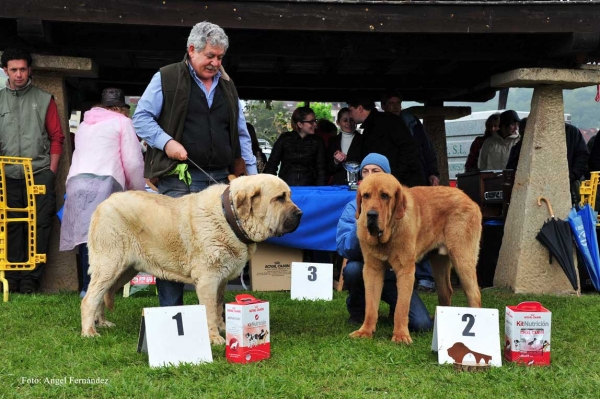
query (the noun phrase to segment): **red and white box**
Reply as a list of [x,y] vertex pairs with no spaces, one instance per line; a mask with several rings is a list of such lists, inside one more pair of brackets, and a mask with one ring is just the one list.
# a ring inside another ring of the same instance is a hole
[[226,303],[226,357],[229,362],[244,363],[254,362],[270,358],[270,335],[269,312],[269,303],[258,299],[248,294],[241,294],[236,296],[236,302]]
[[505,335],[504,356],[506,360],[513,362],[520,362],[530,365],[550,365],[551,313],[538,302],[523,302],[516,306],[507,306],[505,317]]

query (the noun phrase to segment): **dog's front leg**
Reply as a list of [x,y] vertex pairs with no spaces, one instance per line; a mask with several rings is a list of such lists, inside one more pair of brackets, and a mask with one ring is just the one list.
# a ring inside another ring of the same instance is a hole
[[222,345],[226,343],[225,339],[219,334],[218,328],[222,319],[222,315],[217,311],[218,305],[218,293],[221,280],[219,276],[209,276],[203,275],[203,278],[195,278],[195,285],[198,298],[200,304],[205,306],[206,310],[209,333],[209,337],[212,345]]
[[226,326],[224,318],[224,310],[225,292],[228,280],[224,279],[219,285],[217,300],[217,315],[219,320],[218,324],[218,328],[221,333],[226,333]]
[[363,324],[360,328],[349,335],[353,338],[371,338],[376,329],[376,325],[378,317],[378,311],[383,287],[385,270],[382,261],[375,258],[369,257],[365,262],[363,269],[363,277],[365,288],[365,318]]
[[399,260],[392,260],[393,269],[396,275],[397,295],[397,302],[394,315],[394,327],[393,331],[392,342],[410,344],[412,343],[408,327],[409,319],[409,312],[415,277],[415,263],[409,259]]

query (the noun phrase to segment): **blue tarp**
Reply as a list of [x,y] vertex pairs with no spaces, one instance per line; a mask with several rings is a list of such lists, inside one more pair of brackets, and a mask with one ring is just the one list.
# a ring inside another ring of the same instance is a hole
[[300,225],[296,231],[278,238],[272,238],[266,241],[277,245],[305,249],[335,251],[336,247],[335,237],[338,221],[347,203],[356,199],[356,191],[349,191],[347,186],[317,186],[311,187],[291,186],[292,200],[303,212]]

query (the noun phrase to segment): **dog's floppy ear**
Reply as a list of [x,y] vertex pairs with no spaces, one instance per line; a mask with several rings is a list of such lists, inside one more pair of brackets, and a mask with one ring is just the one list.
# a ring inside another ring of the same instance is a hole
[[394,215],[396,219],[401,219],[404,217],[406,206],[406,197],[402,192],[403,188],[399,185],[395,193],[395,204]]
[[358,191],[357,189],[356,203],[357,201],[356,214],[356,219],[358,219],[360,215],[361,211],[361,207],[362,197],[359,189]]
[[251,213],[252,206],[254,199],[258,198],[261,194],[261,190],[260,186],[255,186],[246,188],[235,193],[234,202],[235,208],[240,219],[247,218]]

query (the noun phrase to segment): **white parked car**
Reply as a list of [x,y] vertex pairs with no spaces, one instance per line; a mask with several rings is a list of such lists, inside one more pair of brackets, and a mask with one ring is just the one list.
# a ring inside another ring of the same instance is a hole
[[259,147],[265,152],[265,150],[269,150],[269,154],[272,147],[270,143],[265,139],[262,139],[258,138]]

